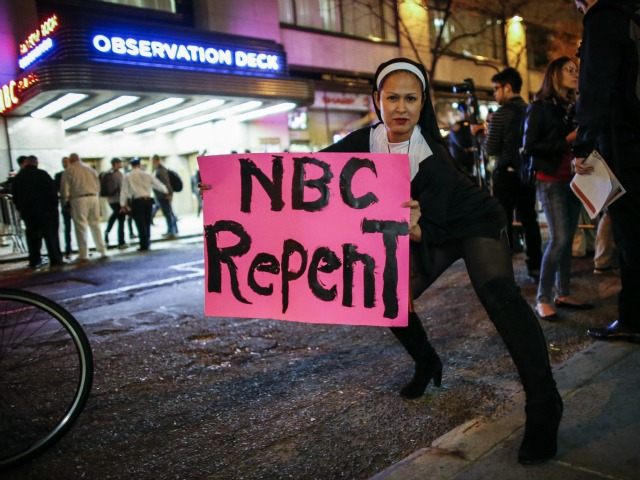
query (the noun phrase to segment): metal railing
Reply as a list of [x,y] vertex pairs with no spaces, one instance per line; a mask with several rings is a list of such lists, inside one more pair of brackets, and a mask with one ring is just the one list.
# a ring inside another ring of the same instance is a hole
[[11,241],[14,253],[26,253],[27,249],[21,219],[10,194],[0,194],[0,239],[4,245],[6,237]]

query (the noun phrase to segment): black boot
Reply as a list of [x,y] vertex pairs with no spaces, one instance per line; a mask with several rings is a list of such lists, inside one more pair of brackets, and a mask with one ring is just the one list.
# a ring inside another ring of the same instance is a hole
[[518,461],[522,464],[536,464],[544,462],[551,459],[556,455],[557,449],[557,434],[563,411],[563,402],[556,390],[555,395],[547,399],[539,399],[536,401],[527,402],[525,409],[526,413],[526,420],[524,437],[518,455]]
[[526,396],[526,422],[524,436],[519,452],[518,459],[520,463],[529,464],[541,463],[554,457],[557,451],[557,435],[563,409],[562,400],[558,392],[552,374],[544,335],[532,310],[522,296],[513,279],[509,278],[497,278],[488,282],[479,289],[478,296],[503,340],[517,368]]
[[436,387],[441,387],[442,369],[442,363],[439,357],[428,340],[426,333],[418,316],[415,312],[409,312],[409,323],[407,327],[392,327],[390,329],[402,344],[415,362],[415,371],[412,380],[400,390],[400,395],[405,398],[412,399],[417,398],[423,395],[432,378]]

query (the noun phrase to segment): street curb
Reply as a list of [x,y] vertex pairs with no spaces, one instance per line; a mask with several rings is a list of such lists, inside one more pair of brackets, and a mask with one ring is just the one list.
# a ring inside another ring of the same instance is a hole
[[[524,392],[520,389],[511,398],[511,405],[501,417],[493,420],[481,417],[469,421],[455,428],[432,442],[431,446],[421,449],[372,477],[370,480],[452,480],[514,435],[520,435],[524,424]],[[634,351],[635,346],[627,343],[605,342],[595,342],[594,344],[576,354],[554,369],[554,375],[563,399],[569,398],[603,372],[619,362]],[[516,451],[513,455],[514,465],[516,461]]]

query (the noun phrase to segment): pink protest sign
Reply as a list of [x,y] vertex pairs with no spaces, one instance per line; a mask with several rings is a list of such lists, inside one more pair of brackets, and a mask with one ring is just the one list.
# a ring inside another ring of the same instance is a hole
[[205,235],[205,314],[212,316],[277,319],[314,323],[387,326],[407,326],[408,299],[409,209],[401,205],[410,198],[409,163],[406,155],[356,153],[318,153],[300,154],[285,153],[281,154],[239,154],[198,157],[202,183],[212,186],[202,194]]

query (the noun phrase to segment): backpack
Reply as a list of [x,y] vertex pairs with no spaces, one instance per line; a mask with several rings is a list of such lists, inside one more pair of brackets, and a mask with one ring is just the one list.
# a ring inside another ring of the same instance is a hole
[[174,171],[170,169],[167,169],[169,180],[171,187],[171,189],[175,192],[181,192],[183,189],[183,183],[179,175]]
[[100,196],[105,197],[112,197],[118,194],[119,189],[112,171],[108,171],[106,172],[102,172],[99,177],[100,187]]

